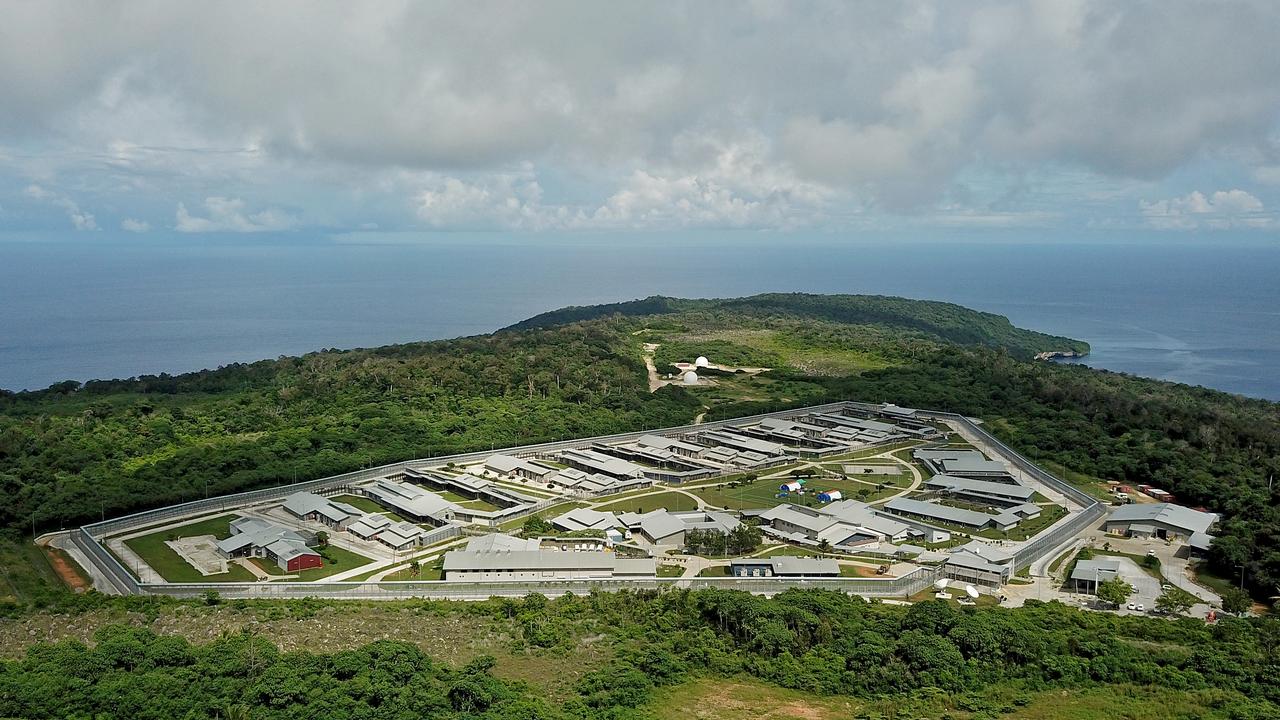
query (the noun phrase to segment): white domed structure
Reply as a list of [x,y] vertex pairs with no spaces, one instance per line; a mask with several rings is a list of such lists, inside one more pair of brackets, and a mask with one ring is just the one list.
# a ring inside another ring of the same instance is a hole
[[700,356],[696,358],[694,365],[699,368],[705,368],[710,366],[708,358],[704,356]]
[[685,372],[682,378],[683,385],[697,385],[699,382],[699,377],[696,372],[692,371]]

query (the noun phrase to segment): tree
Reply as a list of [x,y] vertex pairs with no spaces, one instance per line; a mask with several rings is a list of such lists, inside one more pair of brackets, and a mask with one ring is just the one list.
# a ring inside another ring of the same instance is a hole
[[526,536],[536,535],[548,532],[553,529],[552,524],[538,515],[534,515],[527,518],[522,526],[522,534]]
[[327,548],[329,544],[329,534],[325,531],[320,531],[316,533],[316,547],[322,550]]
[[1134,588],[1128,583],[1118,577],[1110,580],[1104,581],[1098,584],[1096,594],[1099,599],[1110,604],[1117,606],[1123,605],[1134,592]]
[[819,542],[818,546],[818,550],[823,553],[827,553],[831,551],[831,545],[829,541],[824,538]]
[[1225,612],[1237,615],[1241,615],[1250,611],[1252,607],[1252,600],[1248,593],[1238,588],[1230,588],[1222,593],[1222,607]]
[[1186,591],[1176,587],[1170,587],[1157,598],[1155,605],[1156,609],[1164,613],[1176,615],[1185,614],[1198,599]]

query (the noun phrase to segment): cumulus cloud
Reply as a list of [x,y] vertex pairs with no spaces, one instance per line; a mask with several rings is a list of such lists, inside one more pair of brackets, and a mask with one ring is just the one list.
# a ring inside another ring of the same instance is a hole
[[175,228],[178,232],[191,233],[220,232],[246,233],[288,230],[297,224],[297,219],[276,209],[267,209],[254,213],[245,213],[245,202],[238,198],[213,196],[205,199],[203,204],[206,214],[201,216],[191,214],[183,202],[177,205]]
[[95,217],[92,213],[82,210],[76,202],[66,195],[60,192],[47,189],[37,184],[31,184],[24,189],[24,195],[30,199],[50,204],[60,208],[65,212],[74,229],[82,231],[90,231],[98,229]]
[[661,229],[688,227],[715,228],[789,228],[814,224],[837,194],[823,185],[801,180],[793,172],[782,171],[767,162],[768,143],[756,135],[729,142],[702,136],[684,136],[673,140],[691,171],[670,164],[650,171],[637,168],[599,202],[549,203],[531,166],[514,173],[485,174],[469,181],[448,175],[431,179],[416,199],[416,213],[425,223],[438,228],[473,227],[534,230]]
[[142,233],[150,231],[151,227],[149,223],[145,221],[132,218],[124,218],[121,222],[121,229],[129,232]]
[[[267,205],[297,206],[306,221],[358,227],[376,206],[379,226],[559,228],[577,226],[811,224],[868,212],[921,213],[946,203],[958,178],[977,169],[1010,175],[1058,170],[1110,179],[1157,181],[1204,159],[1262,157],[1280,116],[1279,3],[1254,0],[1218,3],[1082,0],[1053,2],[755,3],[733,8],[705,2],[622,5],[575,2],[515,4],[478,0],[465,8],[417,3],[310,3],[305,14],[289,3],[158,4],[141,0],[101,7],[51,0],[8,7],[0,35],[0,133],[28,159],[36,148],[54,148],[20,173],[99,173],[102,187],[166,195],[165,208],[189,197],[225,198],[251,193]],[[239,208],[220,218],[209,208],[190,215],[180,226],[254,228],[290,222],[282,217],[255,219]],[[756,166],[745,180],[715,166],[736,145]],[[1241,163],[1238,175],[1265,183],[1275,172]],[[398,191],[398,212],[377,203]],[[318,189],[288,197],[286,187]],[[1115,211],[1131,215],[1133,196]]]
[[1185,196],[1150,202],[1140,202],[1140,210],[1149,226],[1161,229],[1186,229],[1209,228],[1217,229],[1240,228],[1271,228],[1276,226],[1276,220],[1273,214],[1267,212],[1263,202],[1250,193],[1239,189],[1217,191],[1207,195],[1199,191],[1193,191]]

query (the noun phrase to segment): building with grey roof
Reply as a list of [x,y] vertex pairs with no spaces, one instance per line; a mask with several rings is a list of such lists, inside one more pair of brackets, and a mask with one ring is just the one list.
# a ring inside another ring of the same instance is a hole
[[310,492],[297,492],[288,496],[281,505],[283,509],[299,519],[321,523],[331,528],[344,529],[364,512],[345,503],[335,502]]
[[541,549],[537,550],[503,550],[480,552],[462,550],[445,552],[443,565],[444,579],[448,581],[524,581],[638,579],[653,578],[656,574],[656,561],[651,558],[620,558],[615,552],[595,551],[577,552]]
[[593,530],[606,531],[612,529],[621,529],[626,528],[614,513],[595,510],[587,508],[574,508],[550,520],[552,525],[563,530],[571,532],[586,530]]
[[1007,530],[1017,526],[1021,519],[1016,513],[1004,512],[993,515],[931,502],[927,502],[899,496],[890,500],[883,505],[884,509],[895,514],[916,517],[979,529],[990,527],[1000,530]]
[[914,450],[913,458],[921,461],[931,472],[941,475],[958,476],[1007,482],[1014,482],[1005,463],[990,459],[977,450],[958,448],[927,448]]
[[496,454],[488,458],[483,465],[484,469],[499,475],[508,475],[541,482],[558,472],[556,468],[531,460],[503,454]]
[[782,444],[750,437],[725,430],[700,432],[700,440],[709,444],[727,447],[735,450],[755,452],[765,456],[781,456],[786,454],[786,449]]
[[782,539],[808,545],[816,545],[824,541],[838,549],[849,549],[860,545],[889,541],[903,541],[917,534],[912,527],[890,516],[881,513],[858,501],[844,500],[817,507],[783,504],[759,514],[760,520],[768,525],[769,534]]
[[924,483],[925,489],[970,500],[1002,506],[1019,505],[1030,502],[1035,496],[1035,489],[1020,484],[1012,483],[1003,483],[945,474],[933,476]]
[[944,578],[987,587],[998,587],[1008,582],[1012,576],[1013,570],[1012,563],[1007,564],[997,563],[971,552],[958,551],[949,555],[944,566]]
[[533,551],[541,549],[541,541],[536,538],[524,539],[501,533],[493,533],[477,536],[469,539],[465,546],[465,550],[469,552]]
[[393,524],[391,519],[380,513],[370,513],[362,516],[347,526],[347,532],[364,540],[374,540],[380,532]]
[[1120,562],[1113,558],[1099,557],[1097,558],[1077,560],[1070,575],[1070,579],[1074,584],[1076,592],[1091,594],[1096,594],[1098,584],[1112,580],[1119,576],[1120,568]]
[[840,577],[840,568],[837,560],[826,558],[815,558],[788,556],[779,556],[771,558],[751,558],[735,559],[730,561],[730,573],[736,577]]
[[558,457],[563,463],[590,473],[600,473],[622,479],[639,478],[645,476],[645,468],[627,460],[609,455],[590,449],[572,448],[560,451]]
[[230,528],[232,535],[216,543],[218,551],[225,557],[260,557],[276,563],[281,569],[292,572],[322,566],[322,559],[319,553],[306,544],[314,539],[312,535],[287,528],[259,518],[241,517],[231,523]]
[[1207,547],[1213,538],[1207,533],[1219,519],[1219,515],[1169,503],[1145,503],[1124,505],[1115,509],[1104,523],[1104,530],[1109,533],[1138,537],[1153,537],[1170,540],[1180,539],[1187,540],[1195,536],[1198,544]]
[[706,530],[726,534],[740,526],[741,522],[729,514],[715,511],[690,511],[670,512],[664,509],[658,509],[645,513],[621,513],[617,519],[636,536],[652,544],[663,545],[684,546],[686,532],[690,530]]
[[416,520],[430,522],[437,525],[443,525],[452,520],[459,507],[438,495],[413,484],[386,479],[380,479],[362,488],[365,494],[379,503],[403,516]]
[[397,551],[403,551],[419,545],[424,534],[423,528],[410,522],[398,522],[390,525],[377,534],[376,540],[381,543]]

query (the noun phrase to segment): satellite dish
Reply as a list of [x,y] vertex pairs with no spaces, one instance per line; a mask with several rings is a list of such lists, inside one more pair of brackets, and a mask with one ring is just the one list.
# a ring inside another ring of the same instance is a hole
[[979,591],[972,585],[966,585],[964,589],[966,593],[970,598],[977,599],[979,596]]
[[934,585],[937,590],[945,590],[948,584],[948,581],[945,577],[936,581]]

